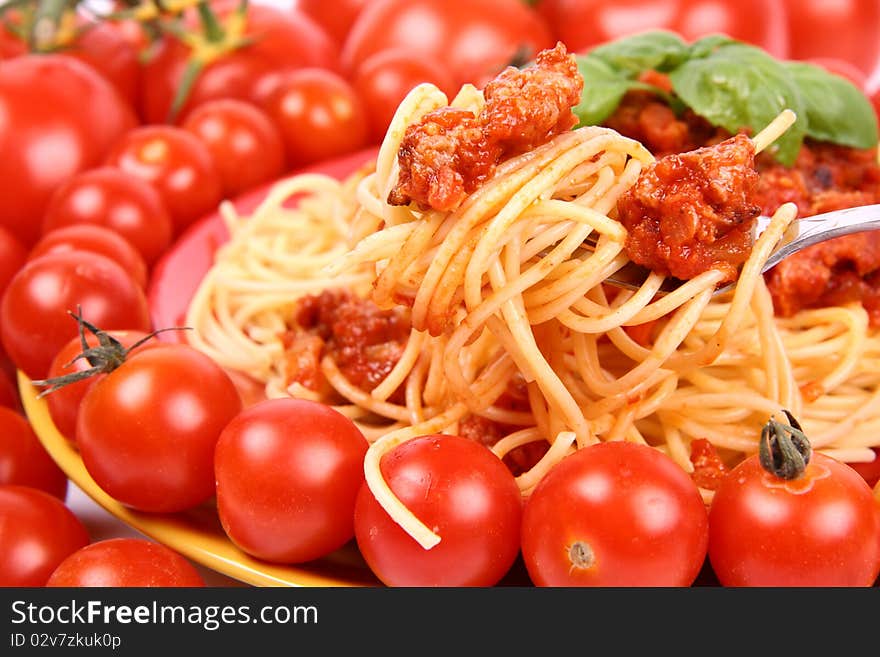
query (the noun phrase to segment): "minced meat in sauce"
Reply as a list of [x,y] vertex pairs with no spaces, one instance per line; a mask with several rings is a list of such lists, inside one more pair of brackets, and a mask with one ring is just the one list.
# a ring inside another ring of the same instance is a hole
[[464,109],[445,107],[427,113],[419,122],[408,126],[398,153],[399,179],[387,198],[391,205],[404,205],[413,202],[423,209],[453,210],[492,175],[497,164],[507,158],[532,149],[548,141],[554,136],[570,129],[578,122],[571,109],[579,102],[583,83],[574,58],[560,42],[555,48],[542,51],[537,55],[534,65],[521,70],[510,66],[486,85],[483,91],[485,105],[478,115]]
[[[880,327],[880,232],[872,231],[838,238],[813,246],[789,257],[765,274],[778,316],[789,316],[802,309],[861,302],[868,313],[872,326]],[[807,140],[803,145],[793,167],[784,167],[764,153],[756,156],[757,183],[751,197],[763,214],[772,215],[783,203],[794,202],[801,218],[836,209],[880,202],[880,171],[876,149],[861,150]],[[605,125],[641,142],[659,158],[708,145],[716,145],[730,136],[688,110],[679,116],[655,96],[644,92],[632,92]]]

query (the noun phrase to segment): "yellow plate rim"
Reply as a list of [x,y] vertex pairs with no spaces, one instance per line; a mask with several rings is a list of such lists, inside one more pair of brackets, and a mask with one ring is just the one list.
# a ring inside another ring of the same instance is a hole
[[299,565],[281,565],[261,561],[248,555],[235,546],[222,529],[213,505],[200,507],[192,511],[172,514],[153,514],[136,511],[121,504],[100,488],[86,469],[73,443],[60,433],[51,419],[46,400],[38,396],[38,391],[27,376],[20,370],[17,374],[20,395],[25,412],[38,438],[53,459],[71,480],[101,507],[130,527],[201,565],[239,581],[256,586],[335,587],[378,586],[378,582],[371,582],[369,571],[353,545],[349,545],[316,562]]

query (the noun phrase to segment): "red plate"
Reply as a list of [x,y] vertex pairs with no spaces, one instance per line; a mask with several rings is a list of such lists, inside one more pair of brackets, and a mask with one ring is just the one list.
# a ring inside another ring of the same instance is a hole
[[[190,227],[158,262],[152,274],[148,294],[153,327],[157,329],[175,326],[183,326],[188,306],[203,277],[213,264],[214,251],[230,238],[220,213],[216,212],[200,220]],[[321,173],[341,179],[357,170],[360,166],[376,155],[377,149],[372,148],[306,168],[299,173]],[[248,215],[264,200],[274,183],[249,191],[233,202],[238,214]],[[167,340],[182,340],[182,333],[175,331],[170,331],[160,335]]]

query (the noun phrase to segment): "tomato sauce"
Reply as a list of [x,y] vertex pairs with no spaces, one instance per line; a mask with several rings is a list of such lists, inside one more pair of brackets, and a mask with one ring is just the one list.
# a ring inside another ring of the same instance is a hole
[[[321,372],[320,361],[326,355],[331,357],[349,382],[368,393],[385,379],[399,360],[404,350],[411,326],[407,311],[401,309],[381,310],[373,302],[360,298],[345,290],[327,290],[318,295],[308,295],[300,299],[295,317],[296,327],[284,335],[286,373],[288,385],[295,382],[315,391],[327,394],[329,387]],[[397,390],[390,401],[402,402],[404,391]]]
[[572,128],[578,121],[571,108],[579,102],[583,81],[574,58],[560,42],[555,48],[539,52],[534,65],[521,70],[510,66],[487,84],[483,91],[485,105],[479,115],[459,108],[445,107],[429,112],[420,121],[408,127],[398,153],[399,180],[387,199],[391,205],[403,205],[414,202],[424,209],[452,210],[491,176],[497,164],[507,158],[532,149],[548,141],[554,136]]
[[[873,231],[837,238],[804,250],[786,259],[765,275],[776,313],[781,316],[789,316],[803,309],[859,302],[864,306],[874,327],[880,327],[880,232]],[[880,171],[876,149],[861,150],[806,140],[793,167],[782,166],[763,153],[755,158],[758,180],[751,197],[763,214],[772,214],[782,203],[791,202],[798,206],[799,216],[805,217],[836,209],[880,202]],[[719,143],[730,136],[687,110],[677,117],[666,104],[646,92],[634,92],[627,95],[621,105],[605,125],[641,142],[659,158]],[[696,264],[695,272],[706,264],[705,260]]]

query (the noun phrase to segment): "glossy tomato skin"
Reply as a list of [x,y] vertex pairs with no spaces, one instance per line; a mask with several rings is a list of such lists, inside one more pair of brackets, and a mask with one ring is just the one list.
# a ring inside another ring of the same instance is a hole
[[[83,380],[65,385],[47,394],[45,398],[50,416],[57,430],[68,439],[75,442],[77,417],[82,400],[87,390],[100,378],[93,376]],[[70,339],[53,358],[48,371],[47,378],[54,378],[90,369],[91,365],[86,358],[77,358],[82,352],[80,337],[76,336]],[[112,337],[118,340],[126,349],[145,338],[148,334],[142,331],[117,331],[106,331]],[[89,346],[98,346],[98,339],[93,334],[86,332],[86,341]],[[139,346],[138,350],[159,344],[154,338]]]
[[847,463],[863,477],[869,486],[875,486],[880,479],[880,448],[872,448],[875,456],[873,461],[869,462]]
[[80,306],[85,319],[100,328],[149,331],[150,321],[147,303],[143,289],[115,262],[99,254],[80,251],[48,254],[27,263],[11,281],[0,304],[0,334],[5,349],[12,361],[32,379],[44,378],[54,357],[65,343],[79,333],[77,323],[70,314]]
[[0,407],[11,409],[17,412],[22,410],[17,388],[13,382],[13,376],[7,372],[4,366],[5,355],[0,352]]
[[0,586],[11,587],[43,587],[56,567],[68,556],[89,543],[88,531],[76,515],[56,497],[38,489],[14,485],[0,485],[0,554],[4,555],[0,562]]
[[689,586],[694,582],[705,560],[708,537],[708,514],[698,490],[688,475],[671,459],[652,447],[628,442],[609,442],[582,448],[556,464],[533,490],[526,503],[523,520],[522,554],[531,580],[538,586]]
[[217,99],[200,104],[188,114],[181,126],[199,138],[208,148],[220,177],[225,197],[231,199],[247,190],[269,182],[280,176],[285,170],[284,146],[279,131],[264,112],[252,104],[234,99]]
[[711,505],[709,555],[712,567],[722,585],[729,586],[871,586],[880,572],[880,508],[874,500],[869,486],[854,469],[814,451],[802,478],[787,482],[765,471],[761,466],[757,456],[749,457],[732,470],[715,494]]
[[355,531],[358,547],[371,569],[382,582],[390,586],[493,586],[507,573],[518,555],[522,512],[521,494],[511,472],[490,450],[472,440],[453,435],[432,435],[411,439],[383,456],[380,465],[383,476],[394,494],[425,524],[441,537],[440,543],[428,550],[424,549],[392,519],[380,505],[366,484],[361,487],[355,509]]
[[4,228],[0,226],[0,299],[10,281],[25,263],[28,253],[27,249],[10,232]]
[[0,485],[12,484],[40,489],[62,500],[66,499],[68,483],[67,477],[54,461],[42,445],[27,420],[21,415],[10,408],[0,407]]
[[321,26],[328,35],[341,47],[344,43],[349,31],[362,10],[368,4],[366,0],[340,0],[330,3],[325,0],[298,0],[295,7],[304,13]]
[[[251,44],[226,55],[208,65],[201,73],[178,117],[185,116],[191,109],[208,100],[220,98],[234,98],[242,100],[254,100],[261,85],[278,72],[308,66],[338,70],[338,48],[324,31],[304,13],[250,3],[245,35],[253,40]],[[148,123],[163,123],[169,121],[171,105],[184,73],[190,53],[188,48],[172,37],[165,37],[152,59],[145,65],[142,77],[141,112],[143,120]]]
[[195,220],[215,210],[222,197],[222,187],[220,177],[207,146],[189,132],[178,127],[161,125],[149,125],[137,128],[125,134],[115,145],[108,155],[105,163],[151,184],[158,192],[172,220],[174,234],[179,235]]
[[790,38],[785,0],[740,0],[728,2],[718,2],[714,0],[621,0],[611,3],[600,0],[538,0],[537,10],[546,20],[555,37],[563,41],[571,51],[580,52],[605,42],[627,35],[651,29],[666,29],[676,32],[689,41],[714,33],[724,33],[734,38],[760,46],[776,57],[785,58],[789,55]]
[[147,265],[151,266],[170,246],[173,233],[173,224],[159,192],[147,181],[110,166],[102,166],[77,174],[59,186],[50,198],[42,224],[42,235],[65,226],[81,224],[94,224],[112,229],[127,239],[140,253]]
[[28,261],[50,253],[62,253],[80,250],[100,254],[113,260],[129,273],[135,282],[143,288],[147,286],[147,268],[144,259],[131,243],[115,231],[98,225],[84,224],[65,226],[45,234],[30,251]]
[[79,549],[59,564],[49,577],[46,586],[51,587],[204,587],[204,580],[195,567],[180,554],[161,544],[148,540],[133,538],[113,538],[96,542]]
[[213,460],[216,443],[222,429],[241,409],[240,397],[229,376],[210,358],[188,345],[162,344],[132,355],[125,363],[90,387],[83,399],[77,419],[76,438],[85,467],[103,490],[123,504],[146,512],[175,512],[194,507],[210,498],[214,492]]
[[481,85],[493,77],[507,65],[532,59],[539,51],[553,46],[555,42],[545,22],[525,3],[514,0],[378,0],[368,4],[355,21],[343,47],[341,59],[345,71],[353,72],[364,60],[382,50],[400,48],[444,64],[451,75],[456,89],[466,83]]
[[389,49],[370,56],[359,65],[352,78],[352,84],[356,93],[361,100],[368,118],[371,142],[379,144],[383,140],[393,117],[400,103],[413,88],[422,83],[432,83],[451,98],[456,91],[450,75],[440,62],[419,55],[402,49]]
[[280,75],[265,96],[260,97],[259,104],[279,130],[284,144],[288,166],[298,167],[354,152],[366,146],[368,141],[368,127],[366,115],[361,102],[351,85],[345,78],[331,71],[315,68],[302,68]]
[[807,59],[822,57],[842,59],[857,67],[863,74],[870,77],[880,64],[880,4],[875,0],[842,0],[838,2],[829,2],[825,0],[783,0],[787,8],[787,28],[791,36],[790,57],[794,59]]
[[317,559],[341,547],[354,537],[353,519],[355,498],[364,479],[363,460],[369,444],[353,422],[328,406],[307,400],[274,399],[261,402],[245,410],[228,424],[218,441],[215,460],[217,507],[221,522],[228,536],[242,550],[263,560],[281,563],[300,563]]
[[2,63],[0,74],[0,137],[0,204],[3,208],[0,223],[26,246],[32,245],[39,236],[43,214],[51,194],[61,183],[77,173],[98,164],[119,136],[136,125],[135,115],[109,83],[89,66],[68,55],[25,55]]
[[130,108],[136,110],[140,85],[140,67],[138,47],[125,32],[126,28],[113,21],[102,20],[100,21],[82,21],[88,24],[88,29],[84,29],[75,41],[62,52],[78,59],[91,66],[111,83]]

